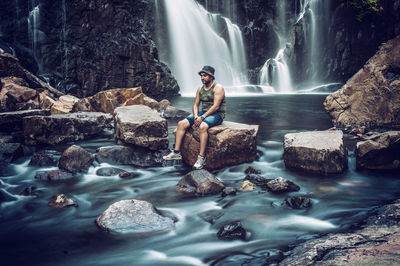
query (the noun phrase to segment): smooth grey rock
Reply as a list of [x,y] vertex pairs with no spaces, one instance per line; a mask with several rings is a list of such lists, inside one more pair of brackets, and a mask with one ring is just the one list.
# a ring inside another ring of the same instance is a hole
[[167,217],[161,216],[151,203],[144,201],[133,199],[128,200],[123,200],[115,203],[108,207],[96,220],[96,224],[101,228],[109,232],[122,233],[126,233],[138,235],[150,235],[162,233],[166,233],[174,229],[174,224],[173,220]]
[[343,145],[343,132],[338,130],[334,131],[315,131],[286,134],[284,138],[284,149],[283,158],[286,167],[296,169],[322,174],[342,173],[347,167],[347,155]]
[[278,178],[273,179],[268,182],[267,182],[266,186],[268,191],[276,193],[282,193],[298,191],[300,190],[300,187],[291,181],[283,178],[282,177],[278,177]]
[[133,106],[117,107],[114,112],[115,128],[115,138],[120,140],[125,143],[148,148],[152,150],[168,149],[168,129],[166,120],[162,118],[160,113],[144,105],[131,105]]
[[176,190],[181,193],[191,195],[208,195],[217,194],[221,192],[225,187],[223,183],[217,178],[212,174],[206,170],[202,169],[203,170],[195,170],[190,172],[183,177],[178,183],[176,187]]
[[372,169],[389,170],[400,169],[400,131],[390,131],[369,137],[364,141],[357,142],[356,149],[356,163],[357,169]]

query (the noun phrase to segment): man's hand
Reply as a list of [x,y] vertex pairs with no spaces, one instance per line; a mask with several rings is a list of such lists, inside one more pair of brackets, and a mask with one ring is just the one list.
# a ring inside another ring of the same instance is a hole
[[201,123],[203,120],[201,116],[199,116],[195,118],[194,123],[195,127],[199,127]]

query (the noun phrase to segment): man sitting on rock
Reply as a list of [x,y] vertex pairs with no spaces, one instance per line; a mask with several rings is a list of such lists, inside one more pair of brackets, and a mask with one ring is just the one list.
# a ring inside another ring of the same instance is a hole
[[[196,162],[193,166],[194,169],[202,169],[205,161],[205,154],[208,138],[208,128],[221,124],[225,116],[226,107],[224,87],[214,81],[214,68],[210,66],[204,66],[199,73],[203,86],[197,89],[196,96],[193,107],[193,114],[178,122],[178,124],[175,136],[175,146],[173,151],[162,159],[167,160],[178,160],[182,159],[180,152],[180,150],[183,138],[187,129],[191,126],[199,127],[200,145],[200,151]],[[201,110],[199,113],[199,106],[201,102]]]

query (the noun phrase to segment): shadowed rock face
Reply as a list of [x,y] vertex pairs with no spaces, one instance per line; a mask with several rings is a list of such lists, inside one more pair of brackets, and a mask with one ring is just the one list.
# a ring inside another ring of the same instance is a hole
[[385,127],[390,128],[400,128],[400,36],[399,36],[382,45],[377,53],[371,58],[367,62],[362,69],[357,72],[342,88],[327,97],[324,104],[326,110],[332,118],[334,125],[341,128],[351,128],[364,126],[368,129]]
[[[250,162],[256,158],[256,141],[258,130],[258,126],[235,123],[227,121],[224,121],[221,125],[213,127],[208,130],[209,135],[206,152],[205,169],[217,169],[225,166],[238,164],[246,162]],[[199,137],[199,133],[197,128],[191,127],[185,134],[181,151],[183,159],[187,164],[192,165],[194,164],[199,153],[200,146]]]
[[356,152],[356,163],[357,169],[385,169],[387,170],[400,169],[400,131],[390,131],[367,138],[365,141],[361,141],[357,143]]
[[134,234],[139,235],[150,235],[169,232],[174,229],[174,224],[173,220],[167,217],[161,216],[151,203],[144,201],[133,199],[129,200],[123,200],[113,204],[96,219],[96,224],[101,228],[109,232]]
[[64,143],[71,141],[81,140],[100,135],[103,133],[105,128],[109,128],[111,126],[112,116],[108,114],[93,112],[79,112],[81,113],[60,114],[48,116],[29,116],[23,118],[23,126],[25,138],[25,143],[29,145],[34,145],[40,143],[55,145],[55,144]]
[[343,135],[342,131],[313,131],[311,132],[306,132],[286,134],[284,142],[284,151],[283,158],[286,167],[304,170],[310,172],[326,174],[333,173],[342,173],[347,167],[347,156],[343,144]]

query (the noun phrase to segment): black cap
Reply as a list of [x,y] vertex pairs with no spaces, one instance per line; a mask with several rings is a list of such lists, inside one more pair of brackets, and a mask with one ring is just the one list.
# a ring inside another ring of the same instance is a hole
[[209,66],[207,66],[207,65],[203,67],[201,71],[200,70],[198,74],[201,75],[199,74],[204,73],[211,76],[215,79],[215,78],[214,74],[215,70],[213,67]]

